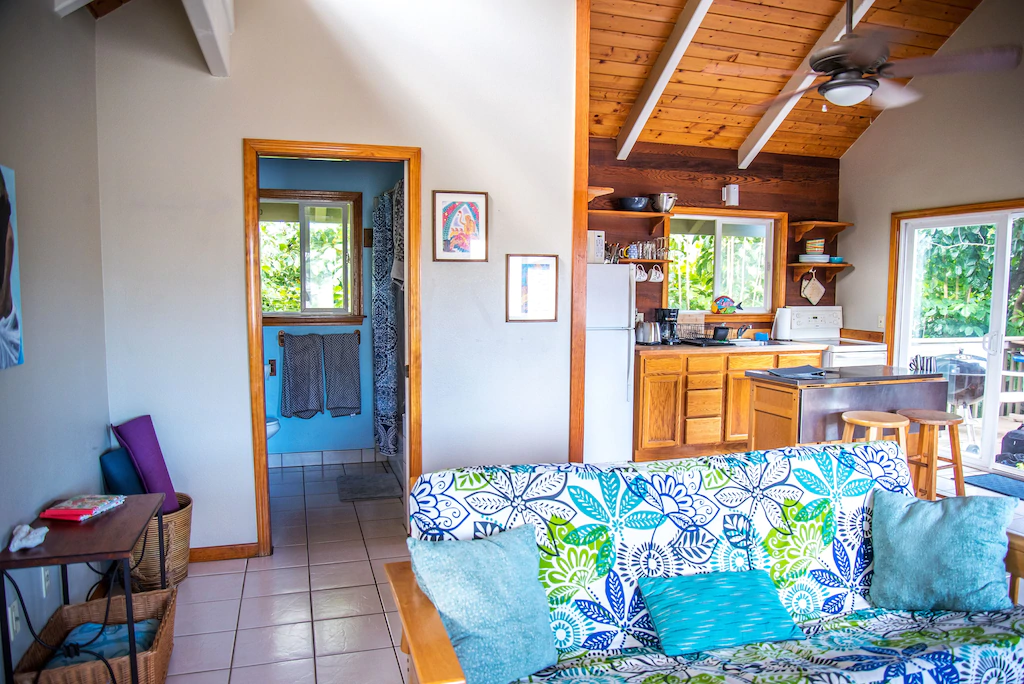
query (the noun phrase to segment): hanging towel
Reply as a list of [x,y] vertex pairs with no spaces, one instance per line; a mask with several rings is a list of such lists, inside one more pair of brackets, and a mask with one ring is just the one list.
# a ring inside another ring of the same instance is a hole
[[281,386],[281,415],[286,418],[295,417],[307,419],[324,411],[324,387],[322,354],[323,348],[321,336],[316,334],[292,335],[284,333]]
[[357,333],[323,335],[323,352],[327,402],[326,407],[333,417],[357,415],[361,412],[361,398],[359,344]]

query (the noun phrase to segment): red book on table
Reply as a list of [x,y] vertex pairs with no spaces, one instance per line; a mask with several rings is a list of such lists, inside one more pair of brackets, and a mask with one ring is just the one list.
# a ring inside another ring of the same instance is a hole
[[121,495],[81,495],[66,500],[45,510],[40,514],[40,518],[79,521],[83,521],[123,504],[126,498]]

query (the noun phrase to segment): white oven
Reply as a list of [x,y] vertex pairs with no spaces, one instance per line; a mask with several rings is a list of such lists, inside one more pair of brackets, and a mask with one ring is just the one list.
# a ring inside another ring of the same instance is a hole
[[775,334],[778,339],[827,345],[823,355],[823,367],[841,367],[887,365],[887,346],[883,343],[870,342],[841,338],[840,333],[843,326],[842,306],[802,306],[779,308],[776,314]]

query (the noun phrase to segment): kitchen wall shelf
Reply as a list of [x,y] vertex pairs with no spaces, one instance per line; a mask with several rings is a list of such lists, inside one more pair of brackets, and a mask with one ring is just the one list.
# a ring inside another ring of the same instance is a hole
[[825,274],[826,282],[831,282],[839,272],[853,265],[845,262],[839,264],[827,263],[823,264],[803,263],[788,264],[789,268],[793,269],[793,274],[792,278],[795,283],[812,270],[822,270]]
[[614,188],[607,187],[588,186],[588,202],[592,201],[598,197],[610,194],[614,192]]
[[797,242],[801,241],[807,234],[816,229],[822,229],[822,237],[828,242],[832,241],[841,232],[854,224],[850,223],[823,221],[802,221],[790,223],[789,228],[793,240]]
[[636,218],[655,219],[662,220],[667,217],[671,216],[671,213],[664,213],[645,211],[611,210],[595,209],[591,209],[587,211],[590,215],[607,216],[613,216],[629,218]]
[[649,259],[619,259],[617,263],[622,264],[664,264],[675,263],[671,260]]

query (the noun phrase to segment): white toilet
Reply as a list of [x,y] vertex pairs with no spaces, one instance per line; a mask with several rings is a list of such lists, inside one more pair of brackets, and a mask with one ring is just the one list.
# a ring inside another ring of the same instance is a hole
[[[266,436],[268,440],[274,436],[280,429],[280,424],[278,419],[270,415],[267,415],[266,420]],[[269,379],[270,369],[270,364],[265,364],[264,368],[265,382],[268,377]]]

